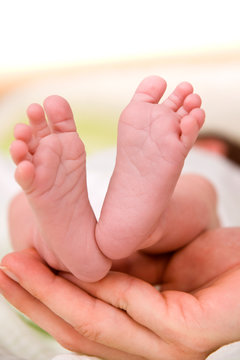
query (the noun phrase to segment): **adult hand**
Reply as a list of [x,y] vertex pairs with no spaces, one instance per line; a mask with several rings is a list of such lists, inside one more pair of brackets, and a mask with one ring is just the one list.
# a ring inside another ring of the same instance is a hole
[[[177,253],[164,265],[160,280],[165,283],[164,288],[172,289],[159,292],[146,282],[125,274],[113,272],[97,283],[92,284],[80,282],[68,274],[63,274],[64,278],[53,273],[45,265],[34,250],[28,250],[6,256],[1,264],[17,278],[18,283],[10,279],[0,271],[0,286],[2,294],[15,306],[52,335],[64,346],[74,351],[102,357],[109,360],[118,359],[130,360],[141,359],[175,360],[180,359],[203,360],[210,353],[222,345],[238,340],[240,331],[240,290],[238,285],[240,280],[239,238],[239,228],[210,232]],[[194,276],[201,269],[200,280]],[[190,292],[177,291],[182,287]],[[77,287],[67,279],[79,283]],[[202,287],[196,290],[200,282]],[[179,265],[178,273],[174,272]],[[206,261],[206,251],[209,257]]]

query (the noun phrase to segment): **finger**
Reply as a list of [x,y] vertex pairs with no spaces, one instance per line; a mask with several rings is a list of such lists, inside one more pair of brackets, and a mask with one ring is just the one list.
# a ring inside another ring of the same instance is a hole
[[[70,325],[66,323],[60,318],[53,313],[45,306],[42,303],[32,296],[18,284],[14,281],[10,279],[0,270],[0,290],[3,296],[15,307],[43,329],[50,334],[60,343],[65,347],[72,348],[73,351],[74,344],[79,344],[78,350],[84,350],[85,346],[82,347],[80,343],[84,343],[83,339]],[[59,336],[62,333],[64,333],[64,339]]]
[[[185,349],[193,353],[191,358],[205,359],[211,352],[228,343],[239,340],[240,325],[238,320],[240,317],[240,309],[239,305],[240,291],[238,285],[240,281],[240,268],[231,271],[210,284],[206,288],[196,291],[193,295],[177,291],[166,291],[161,294],[165,300],[165,311],[159,313],[153,302],[149,302],[150,293],[148,293],[141,287],[141,296],[132,298],[133,291],[136,293],[137,282],[131,284],[126,282],[127,275],[123,274],[112,273],[95,285],[91,284],[81,283],[82,288],[94,295],[121,308],[127,309],[127,312],[134,318],[149,326],[150,322],[155,332],[168,341],[174,355],[174,346],[176,346],[178,351],[178,356],[172,358],[181,359],[180,351]],[[142,297],[151,311],[149,314],[141,304],[139,309]],[[194,348],[199,355],[194,357]],[[121,276],[124,280],[123,283],[119,281]],[[168,353],[169,357],[170,349]]]
[[63,347],[73,351],[112,360],[126,359],[127,360],[140,360],[144,358],[133,356],[128,354],[93,342],[85,338],[81,335],[71,326],[45,306],[45,305],[35,298],[17,283],[9,278],[0,270],[0,291],[5,298],[15,307],[57,340]]
[[[201,326],[202,311],[200,303],[193,295],[176,291],[167,291],[160,293],[149,284],[124,274],[111,272],[103,279],[96,284],[85,283],[73,278],[71,274],[64,274],[65,278],[71,279],[90,294],[116,307],[123,309],[137,322],[150,329],[161,338],[165,343],[161,342],[161,351],[158,353],[163,356],[156,358],[163,359],[194,359],[205,359],[211,348],[211,341],[208,342],[202,341],[205,323]],[[190,358],[185,356],[190,351]]]
[[[63,273],[61,274],[64,278],[69,280],[88,292],[90,294],[116,307],[125,311],[134,319],[143,325],[151,328],[151,321],[149,321],[153,316],[152,308],[164,312],[164,301],[161,305],[161,295],[153,286],[143,281],[123,273],[111,272],[104,278],[96,283],[86,283],[79,280],[69,273]],[[162,309],[158,308],[162,305]]]
[[41,262],[34,256],[28,252],[24,251],[20,253],[13,253],[5,257],[2,261],[2,265],[7,267],[8,271],[16,275],[22,287],[29,292],[57,315],[63,319],[79,332],[83,336],[92,341],[138,356],[148,357],[150,348],[153,354],[157,354],[161,353],[161,342],[156,335],[146,328],[139,325],[124,312],[109,305],[89,295],[82,290],[60,277],[56,276]]
[[152,313],[154,308],[156,313],[159,312],[163,315],[166,311],[166,306],[161,294],[151,285],[139,279],[133,277],[126,274],[114,272],[110,272],[105,278],[95,283],[86,283],[79,280],[69,273],[63,273],[61,274],[64,278],[69,280],[83,289],[93,296],[102,300],[116,307],[125,311],[134,319],[141,324],[152,329],[157,327],[154,319],[156,315]]

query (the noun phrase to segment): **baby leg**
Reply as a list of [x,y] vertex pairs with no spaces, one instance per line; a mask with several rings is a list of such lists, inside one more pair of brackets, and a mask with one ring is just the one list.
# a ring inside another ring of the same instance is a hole
[[144,248],[144,252],[151,253],[160,253],[171,252],[184,246],[190,242],[206,230],[215,228],[219,226],[219,222],[217,214],[217,196],[216,191],[212,184],[205,178],[199,175],[193,174],[185,174],[180,177],[168,206],[164,212],[156,229],[148,240],[148,242],[154,244],[150,247]]
[[14,197],[11,202],[9,208],[8,220],[9,226],[9,232],[12,245],[15,251],[19,251],[29,247],[33,246],[34,233],[37,228],[37,224],[34,217],[32,210],[23,192]]
[[[19,251],[29,247],[33,246],[33,240],[38,228],[33,212],[30,206],[26,196],[24,192],[21,192],[14,197],[11,201],[8,212],[8,220],[9,232],[12,245],[15,251]],[[11,146],[10,151],[12,153],[14,162],[17,164],[21,161],[25,159],[27,152],[27,148],[25,144],[30,144],[33,135],[31,127],[25,124],[16,124],[14,131],[14,135],[15,139],[22,140],[17,142],[14,141]],[[38,128],[38,134],[36,132],[37,123],[33,128],[35,131],[35,139],[39,133],[42,131]]]

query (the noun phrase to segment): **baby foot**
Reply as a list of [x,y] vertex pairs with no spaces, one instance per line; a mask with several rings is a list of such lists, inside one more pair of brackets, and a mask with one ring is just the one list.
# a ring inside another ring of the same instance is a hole
[[159,105],[158,103],[166,88],[166,82],[158,77],[149,77],[140,84],[127,108],[122,113],[119,121],[117,155],[115,168],[110,183],[96,231],[98,245],[105,255],[112,259],[118,259],[126,257],[138,249],[148,247],[157,241],[151,237],[159,225],[161,217],[169,202],[181,172],[186,156],[193,145],[204,122],[204,111],[200,109],[201,99],[197,94],[192,94],[194,88],[188,83],[181,83],[167,99]]
[[[49,265],[59,270],[69,271],[81,280],[88,281],[96,281],[104,276],[109,270],[111,263],[100,251],[95,240],[95,232],[96,220],[88,199],[85,162],[86,156],[84,146],[77,133],[72,112],[67,102],[59,96],[51,96],[44,101],[44,108],[37,104],[33,104],[28,108],[29,125],[19,124],[14,131],[16,139],[11,146],[11,155],[17,166],[15,176],[17,181],[24,191],[34,213],[38,224],[32,244],[40,253]],[[44,110],[47,114],[48,123],[45,117]]]

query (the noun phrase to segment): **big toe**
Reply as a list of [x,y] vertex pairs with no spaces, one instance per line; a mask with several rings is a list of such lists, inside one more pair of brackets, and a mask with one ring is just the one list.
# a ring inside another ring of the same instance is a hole
[[55,95],[54,95],[47,97],[44,102],[44,109],[47,115],[49,123],[49,125],[52,131],[57,133],[60,132],[72,132],[76,131],[76,126],[74,120],[72,111],[70,106],[67,101],[63,98],[59,96]]
[[158,76],[151,76],[146,78],[139,84],[139,85],[132,99],[132,101],[136,101],[152,103],[154,104],[158,103],[161,98],[163,95],[166,89],[166,81],[162,78]]

